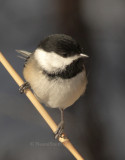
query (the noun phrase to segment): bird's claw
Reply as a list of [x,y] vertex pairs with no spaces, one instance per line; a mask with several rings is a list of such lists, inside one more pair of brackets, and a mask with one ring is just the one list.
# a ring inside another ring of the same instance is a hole
[[19,89],[19,90],[22,95],[25,91],[26,90],[31,88],[30,84],[28,83],[30,82],[26,82],[20,86]]
[[55,133],[55,139],[62,138],[64,137],[64,123],[62,121],[58,126],[58,127]]

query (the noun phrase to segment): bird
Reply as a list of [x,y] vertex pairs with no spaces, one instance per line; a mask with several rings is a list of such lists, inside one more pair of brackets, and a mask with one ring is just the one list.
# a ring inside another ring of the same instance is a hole
[[23,74],[24,78],[26,81],[19,89],[21,93],[25,92],[26,90],[30,88],[32,89],[34,94],[40,103],[42,103],[51,108],[57,108],[60,110],[61,114],[61,120],[55,133],[55,138],[58,138],[62,136],[64,132],[64,110],[68,107],[73,105],[85,92],[88,81],[87,78],[85,65],[85,61],[88,57],[88,55],[84,54],[82,47],[79,44],[75,39],[68,35],[62,34],[52,34],[42,40],[36,48],[32,53],[27,51],[21,50],[17,50],[17,52],[21,53],[25,61],[23,70]]

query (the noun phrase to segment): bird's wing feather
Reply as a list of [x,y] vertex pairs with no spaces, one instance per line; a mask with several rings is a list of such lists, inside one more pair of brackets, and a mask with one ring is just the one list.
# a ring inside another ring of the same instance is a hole
[[22,55],[17,56],[20,58],[25,60],[25,61],[24,68],[26,64],[28,59],[29,59],[32,53],[27,51],[21,50],[16,50],[17,52],[21,54]]
[[23,56],[19,56],[20,58],[27,59],[29,57],[31,57],[29,56],[33,53],[27,51],[21,50],[15,50]]

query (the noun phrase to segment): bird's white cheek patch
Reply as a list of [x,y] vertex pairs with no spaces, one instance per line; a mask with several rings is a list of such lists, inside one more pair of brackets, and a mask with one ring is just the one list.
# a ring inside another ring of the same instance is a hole
[[61,70],[63,70],[66,66],[67,65],[71,64],[73,61],[74,60],[78,59],[80,57],[77,55],[70,57],[65,58],[60,56],[54,52],[48,53],[50,52],[47,52],[42,49],[37,49],[35,52],[35,57],[41,67],[45,69],[46,71],[51,72],[55,72]]

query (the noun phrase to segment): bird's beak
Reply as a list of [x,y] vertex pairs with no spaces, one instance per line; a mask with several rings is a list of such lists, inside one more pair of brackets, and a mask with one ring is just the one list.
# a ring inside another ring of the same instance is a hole
[[85,54],[81,53],[80,56],[83,57],[88,58],[89,56]]

